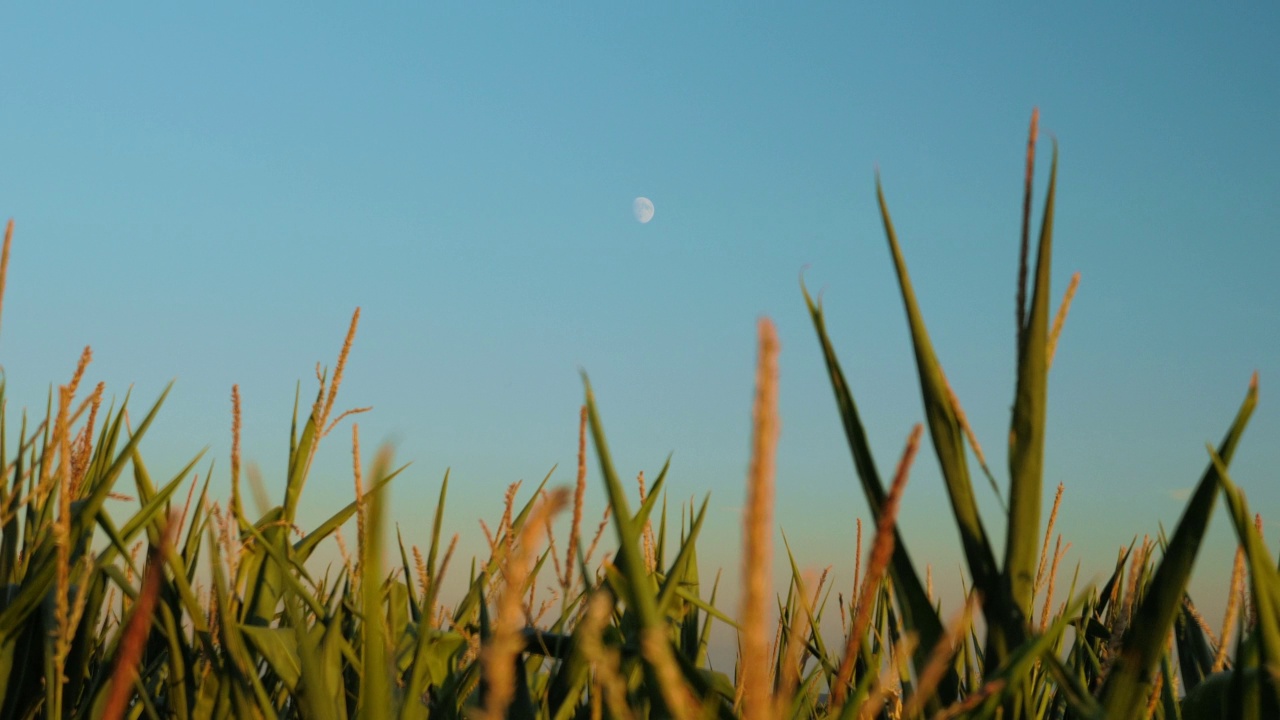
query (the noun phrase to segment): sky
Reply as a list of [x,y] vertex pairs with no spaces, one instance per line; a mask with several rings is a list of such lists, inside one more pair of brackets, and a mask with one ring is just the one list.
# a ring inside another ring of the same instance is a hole
[[[1046,188],[1052,138],[1060,144],[1053,283],[1055,305],[1073,271],[1083,275],[1051,372],[1044,503],[1060,481],[1066,488],[1058,523],[1083,580],[1104,580],[1119,546],[1173,525],[1256,370],[1262,397],[1232,469],[1271,538],[1280,537],[1280,411],[1268,389],[1280,373],[1280,134],[1279,9],[1266,3],[1223,10],[1194,3],[1134,6],[900,8],[853,2],[747,7],[719,3],[630,5],[388,4],[361,8],[308,5],[5,7],[0,87],[0,215],[16,222],[0,345],[12,424],[23,406],[42,410],[50,384],[67,382],[83,345],[95,351],[88,377],[139,412],[177,380],[141,450],[153,474],[168,477],[207,446],[218,496],[229,494],[230,386],[244,394],[244,456],[260,465],[271,497],[280,496],[295,390],[312,399],[315,363],[333,364],[354,308],[363,313],[337,407],[374,406],[358,418],[366,459],[385,440],[409,466],[390,493],[406,542],[425,543],[442,477],[451,472],[445,533],[460,533],[459,559],[485,552],[479,518],[495,524],[508,483],[573,482],[583,371],[593,384],[619,472],[653,476],[670,454],[669,509],[711,493],[700,558],[705,583],[722,567],[725,605],[734,608],[758,317],[772,317],[782,338],[776,518],[803,567],[834,567],[836,588],[849,594],[855,518],[868,519],[799,282],[822,294],[829,327],[885,476],[923,413],[902,306],[874,199],[877,168],[937,353],[1000,479],[1013,392],[1015,278],[1027,125],[1033,106],[1041,113],[1036,196]],[[911,554],[945,592],[961,580],[957,533],[929,445],[911,474],[900,521]],[[352,499],[350,431],[345,425],[325,442],[303,497],[302,524],[317,523]],[[1191,589],[1201,606],[1220,609],[1234,544],[1224,511],[1217,511]],[[981,483],[975,489],[992,539],[1004,543],[996,498]],[[593,463],[587,514],[603,509],[604,493]],[[638,224],[631,210],[636,196],[653,199],[653,221]]]

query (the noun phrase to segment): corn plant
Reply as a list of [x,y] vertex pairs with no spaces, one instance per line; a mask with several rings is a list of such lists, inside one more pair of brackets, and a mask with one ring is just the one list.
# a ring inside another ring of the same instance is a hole
[[[1003,563],[999,563],[977,509],[965,448],[967,438],[988,478],[994,481],[931,344],[881,188],[877,182],[879,206],[912,337],[925,413],[975,592],[979,595],[987,630],[980,653],[984,686],[980,688],[953,666],[938,683],[934,706],[962,705],[986,692],[973,716],[986,717],[998,711],[1004,718],[1081,717],[1182,717],[1173,689],[1174,671],[1167,642],[1176,622],[1189,629],[1195,611],[1184,591],[1220,487],[1226,484],[1225,470],[1256,402],[1256,380],[1193,494],[1171,538],[1161,541],[1163,556],[1152,571],[1146,546],[1133,567],[1121,610],[1116,607],[1125,557],[1100,593],[1089,588],[1078,593],[1052,626],[1035,631],[1031,624],[1037,576],[1047,379],[1055,343],[1075,284],[1074,280],[1052,329],[1049,322],[1049,288],[1057,166],[1056,143],[1031,280],[1031,299],[1026,300],[1031,196],[1037,117],[1033,115],[1029,142],[1016,307],[1017,375],[1010,432],[1008,513]],[[886,497],[853,396],[826,331],[822,309],[805,295],[819,338],[859,479],[874,516],[886,518]],[[930,604],[908,552],[893,527],[893,554],[888,566],[900,612],[920,639],[912,659],[916,674],[928,668],[930,649],[945,644],[941,621]],[[1275,711],[1276,670],[1264,671],[1260,653],[1238,656],[1231,686],[1249,685],[1236,717],[1260,717]],[[1202,637],[1179,636],[1179,658],[1203,658],[1207,644]],[[1075,627],[1074,640],[1063,661],[1061,632],[1068,625]],[[1035,662],[1028,672],[1010,673],[1034,648]],[[1184,681],[1194,697],[1200,677],[1194,664]],[[1189,715],[1204,705],[1194,700]],[[1038,564],[1043,566],[1048,534]]]

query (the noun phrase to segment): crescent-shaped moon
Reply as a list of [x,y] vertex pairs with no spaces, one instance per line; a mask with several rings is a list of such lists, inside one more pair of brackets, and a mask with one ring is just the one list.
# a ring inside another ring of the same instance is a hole
[[633,203],[633,212],[636,220],[642,224],[648,223],[654,217],[654,206],[651,200],[645,197],[637,197]]

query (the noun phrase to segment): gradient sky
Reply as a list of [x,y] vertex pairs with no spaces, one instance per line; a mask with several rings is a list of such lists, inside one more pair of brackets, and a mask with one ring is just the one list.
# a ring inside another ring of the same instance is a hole
[[[1224,11],[1197,3],[1058,9],[939,4],[915,11],[844,2],[747,9],[728,4],[497,7],[475,4],[349,9],[310,7],[7,7],[1,12],[5,61],[0,64],[0,213],[17,221],[0,345],[14,423],[20,406],[42,408],[49,383],[66,382],[85,343],[96,352],[88,381],[104,380],[118,398],[133,384],[135,413],[178,379],[143,450],[155,475],[170,475],[207,444],[225,496],[232,383],[244,391],[246,456],[262,465],[272,497],[280,495],[295,386],[312,398],[315,361],[332,365],[354,306],[364,313],[338,406],[375,406],[359,420],[367,447],[387,438],[412,465],[391,491],[408,542],[423,542],[443,472],[452,467],[447,531],[462,533],[462,559],[482,550],[481,516],[496,521],[508,482],[573,481],[581,368],[591,375],[620,472],[656,471],[672,452],[671,503],[712,493],[701,568],[725,567],[731,599],[747,456],[756,317],[773,317],[783,342],[777,516],[803,566],[835,565],[840,590],[852,577],[853,517],[867,517],[797,279],[823,293],[830,329],[886,475],[922,412],[901,305],[873,196],[877,165],[938,354],[1000,476],[1013,389],[1013,305],[1026,127],[1032,106],[1040,107],[1042,138],[1061,141],[1053,303],[1075,270],[1084,276],[1052,369],[1045,491],[1067,484],[1059,525],[1086,580],[1109,570],[1117,547],[1177,522],[1181,502],[1242,400],[1251,372],[1261,372],[1261,402],[1232,469],[1273,538],[1280,537],[1280,411],[1269,388],[1280,375],[1280,92],[1280,9],[1268,3]],[[931,563],[940,586],[958,583],[957,537],[931,450],[917,462],[900,521],[917,564]],[[348,428],[323,449],[303,500],[303,523],[319,521],[351,498]],[[1220,510],[1192,587],[1202,605],[1218,608],[1234,542]],[[985,484],[976,488],[990,532],[1002,543],[999,509]],[[655,201],[654,221],[637,224],[630,203],[641,194]],[[1050,144],[1042,141],[1036,190],[1045,188]],[[604,506],[594,470],[591,509]]]

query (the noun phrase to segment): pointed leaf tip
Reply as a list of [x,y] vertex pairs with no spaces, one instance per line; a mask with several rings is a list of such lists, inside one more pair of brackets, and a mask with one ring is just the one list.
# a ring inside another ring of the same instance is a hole
[[811,314],[820,313],[822,308],[822,291],[819,291],[816,301],[809,292],[803,278],[803,273],[801,273],[800,281],[800,285],[807,307]]

